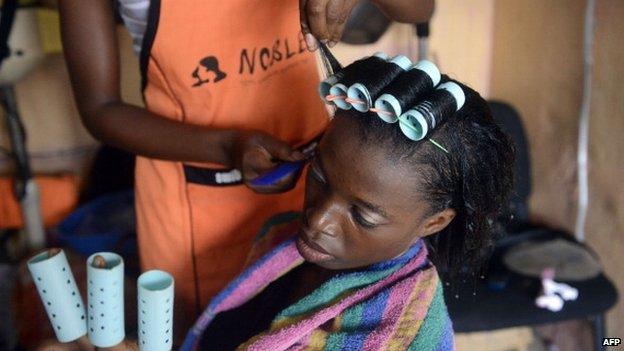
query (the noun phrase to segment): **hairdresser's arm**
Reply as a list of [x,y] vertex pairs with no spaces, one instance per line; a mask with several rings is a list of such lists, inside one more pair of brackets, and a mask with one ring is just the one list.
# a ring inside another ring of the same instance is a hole
[[[300,18],[302,31],[305,35],[307,45],[312,50],[317,48],[314,38],[321,41],[327,41],[330,46],[332,46],[339,41],[342,36],[348,17],[352,10],[359,1],[357,0],[300,0]],[[370,0],[375,4],[392,20],[405,23],[420,23],[427,22],[432,16],[434,9],[434,0]]]
[[75,96],[80,114],[87,129],[100,141],[129,151],[133,153],[154,158],[181,161],[210,162],[241,169],[247,181],[273,166],[272,159],[297,160],[302,156],[288,145],[264,133],[214,129],[191,125],[164,118],[139,107],[124,103],[120,96],[120,71],[114,19],[109,0],[58,0],[64,49]]

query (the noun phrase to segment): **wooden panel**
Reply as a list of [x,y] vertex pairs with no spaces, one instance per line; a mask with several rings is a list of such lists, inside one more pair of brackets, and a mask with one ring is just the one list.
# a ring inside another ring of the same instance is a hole
[[[27,145],[32,159],[34,169],[39,172],[81,171],[88,162],[94,149],[98,144],[89,134],[81,123],[75,104],[65,63],[62,54],[50,54],[40,66],[16,85],[18,107],[28,135]],[[118,34],[120,50],[122,97],[126,102],[142,105],[138,59],[132,51],[130,38],[125,28],[119,27]],[[3,115],[0,115],[0,146],[8,148],[9,144]],[[5,156],[0,155],[0,173],[8,173],[12,164]]]
[[550,1],[528,0],[522,1],[500,0],[495,3],[495,9],[491,97],[511,103],[522,115],[529,138],[532,167],[533,191],[530,206],[535,217],[561,227],[573,230],[575,211],[575,165],[578,118],[582,88],[582,27],[585,1],[554,0]]
[[[590,206],[586,230],[587,241],[599,254],[605,270],[615,282],[620,291],[621,297],[624,292],[624,217],[624,67],[622,60],[622,48],[624,48],[624,2],[617,0],[601,0],[596,2],[596,20],[594,56],[594,74],[591,106],[589,159],[590,165]],[[608,336],[618,336],[624,329],[624,303],[620,302],[608,315]]]
[[[436,11],[432,20],[429,58],[438,64],[442,72],[468,84],[487,97],[489,90],[489,84],[491,49],[491,34],[493,22],[493,0],[476,0],[472,1],[448,0],[437,0],[436,5]],[[391,55],[404,54],[416,61],[418,50],[417,40],[413,26],[404,24],[394,24],[388,31],[377,43],[370,45],[357,46],[342,44],[337,45],[334,50],[336,55],[341,62],[348,63],[378,51],[383,51]]]
[[[585,0],[553,0],[549,1],[531,0],[496,0],[495,5],[491,92],[492,97],[508,101],[518,109],[523,117],[529,138],[532,166],[533,194],[530,201],[532,218],[573,231],[576,217],[577,189],[576,159],[579,115],[582,90],[583,54],[583,34]],[[624,266],[624,194],[622,190],[624,171],[624,137],[624,69],[621,60],[621,49],[624,45],[624,25],[621,20],[624,15],[624,2],[615,0],[597,1],[594,75],[590,124],[590,206],[586,231],[587,243],[597,251],[608,274],[620,288],[624,287],[624,274],[619,268]],[[616,335],[624,326],[624,306],[620,303],[609,315],[608,325],[609,335]]]

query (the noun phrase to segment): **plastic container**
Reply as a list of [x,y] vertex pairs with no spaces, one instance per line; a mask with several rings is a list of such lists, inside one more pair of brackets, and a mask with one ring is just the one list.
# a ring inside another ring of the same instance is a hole
[[134,203],[134,194],[131,190],[100,197],[80,207],[68,216],[56,229],[59,241],[64,245],[69,247],[86,257],[98,252],[105,251],[117,252],[124,256],[135,255],[137,252]]

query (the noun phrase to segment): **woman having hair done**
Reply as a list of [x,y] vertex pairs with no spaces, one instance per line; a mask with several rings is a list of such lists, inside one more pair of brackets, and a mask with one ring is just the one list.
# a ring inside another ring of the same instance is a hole
[[[445,305],[440,278],[432,261],[451,268],[471,262],[475,268],[490,244],[493,221],[505,208],[512,183],[513,150],[508,139],[495,123],[485,99],[468,87],[443,76],[441,82],[456,86],[451,95],[433,87],[437,84],[406,83],[400,100],[403,105],[416,107],[398,118],[383,119],[373,112],[360,112],[356,109],[338,110],[323,137],[308,169],[303,210],[299,213],[286,213],[272,218],[257,237],[248,268],[212,300],[187,336],[181,350],[453,350],[454,344],[452,324]],[[382,68],[368,62],[367,70],[346,66],[339,81],[360,82]],[[414,141],[414,125],[406,128],[410,111],[418,111],[427,118],[428,131]],[[394,89],[386,86],[375,90],[377,96]],[[420,91],[414,86],[427,87],[428,91]],[[355,99],[349,99],[352,104],[363,103]],[[136,347],[126,342],[123,347]]]
[[[444,108],[445,101],[439,90],[424,92],[406,87],[412,96],[402,96],[403,101],[417,95],[425,97],[411,103],[438,111],[437,124],[420,142],[406,137],[403,118],[397,123],[387,123],[372,112],[361,113],[354,109],[338,110],[321,141],[307,173],[304,207],[301,214],[285,214],[270,221],[257,239],[255,248],[275,247],[254,263],[214,299],[189,334],[183,349],[190,350],[202,340],[205,349],[278,350],[310,349],[317,350],[453,350],[453,331],[443,298],[442,287],[435,266],[429,261],[428,252],[435,253],[435,261],[452,269],[467,263],[477,266],[486,248],[490,246],[493,221],[505,208],[512,183],[513,150],[507,137],[494,122],[487,103],[476,91],[456,82],[466,98],[460,110]],[[342,81],[359,82],[371,72],[346,66]],[[452,80],[442,75],[442,84]]]

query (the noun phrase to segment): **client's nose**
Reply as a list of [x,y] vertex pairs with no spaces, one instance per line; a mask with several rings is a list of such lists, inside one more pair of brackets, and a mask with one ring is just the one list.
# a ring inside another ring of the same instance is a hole
[[321,202],[315,206],[306,209],[305,213],[310,234],[319,235],[337,236],[341,234],[342,212],[341,207],[338,202],[328,199]]

